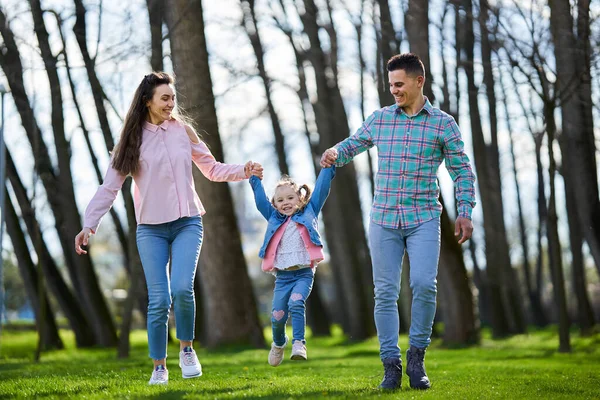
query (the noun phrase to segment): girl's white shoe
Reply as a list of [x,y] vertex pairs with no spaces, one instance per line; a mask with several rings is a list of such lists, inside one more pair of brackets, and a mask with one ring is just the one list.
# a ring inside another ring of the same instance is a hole
[[150,380],[149,381],[149,385],[166,385],[168,382],[168,370],[162,365],[157,365],[155,369],[154,369]]
[[278,346],[273,342],[271,346],[271,349],[269,353],[268,360],[269,364],[274,367],[280,365],[283,360],[284,356],[284,349],[288,342],[288,338],[286,335],[285,340],[285,342],[282,346]]
[[302,341],[298,340],[297,340],[293,342],[291,357],[291,360],[307,360],[307,350],[305,345]]

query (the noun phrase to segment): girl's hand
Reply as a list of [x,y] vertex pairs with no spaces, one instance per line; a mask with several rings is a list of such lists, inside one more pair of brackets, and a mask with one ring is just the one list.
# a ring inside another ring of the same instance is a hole
[[78,255],[87,254],[87,251],[81,248],[82,245],[87,246],[88,244],[88,240],[92,232],[90,228],[83,228],[81,232],[76,236],[75,241],[75,250]]
[[258,178],[262,180],[263,176],[263,169],[262,165],[258,163],[254,163],[250,161],[245,164],[244,170],[246,175],[246,179],[253,175],[258,177]]
[[320,165],[322,168],[326,168],[330,167],[335,164],[336,161],[338,157],[338,150],[332,147],[328,149],[323,153],[320,161]]

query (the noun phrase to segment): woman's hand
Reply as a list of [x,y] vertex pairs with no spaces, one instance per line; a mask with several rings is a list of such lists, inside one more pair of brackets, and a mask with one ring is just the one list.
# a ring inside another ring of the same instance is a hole
[[87,246],[88,244],[88,240],[92,232],[90,228],[83,228],[81,232],[76,236],[75,241],[75,250],[78,255],[87,254],[87,251],[81,248],[82,245]]
[[249,177],[253,175],[256,176],[260,179],[262,180],[263,176],[263,168],[261,164],[252,162],[253,161],[248,161],[245,165],[244,169],[246,177],[247,178],[251,178]]

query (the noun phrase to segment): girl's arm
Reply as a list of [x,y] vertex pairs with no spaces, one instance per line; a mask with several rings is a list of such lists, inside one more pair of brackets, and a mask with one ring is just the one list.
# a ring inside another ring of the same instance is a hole
[[275,210],[272,204],[267,197],[263,187],[262,182],[259,178],[255,176],[251,176],[249,181],[253,190],[256,207],[266,220],[270,220],[269,219]]
[[248,177],[246,173],[244,165],[228,164],[217,162],[205,143],[199,139],[195,132],[189,126],[185,126],[189,138],[191,143],[192,155],[192,160],[208,180],[221,182],[230,181],[240,181]]
[[315,213],[315,216],[319,214],[329,194],[332,180],[335,176],[335,165],[327,168],[322,168],[318,176],[313,193],[310,200],[309,204],[311,204]]

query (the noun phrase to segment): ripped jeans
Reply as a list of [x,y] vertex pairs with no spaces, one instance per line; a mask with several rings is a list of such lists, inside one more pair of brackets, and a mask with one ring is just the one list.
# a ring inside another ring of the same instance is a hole
[[288,271],[277,271],[273,298],[271,319],[272,325],[273,340],[276,346],[281,346],[285,344],[285,328],[288,317],[291,313],[292,328],[293,332],[293,341],[299,340],[305,343],[305,310],[306,300],[311,292],[314,280],[314,273],[312,268],[303,268],[298,270]]

